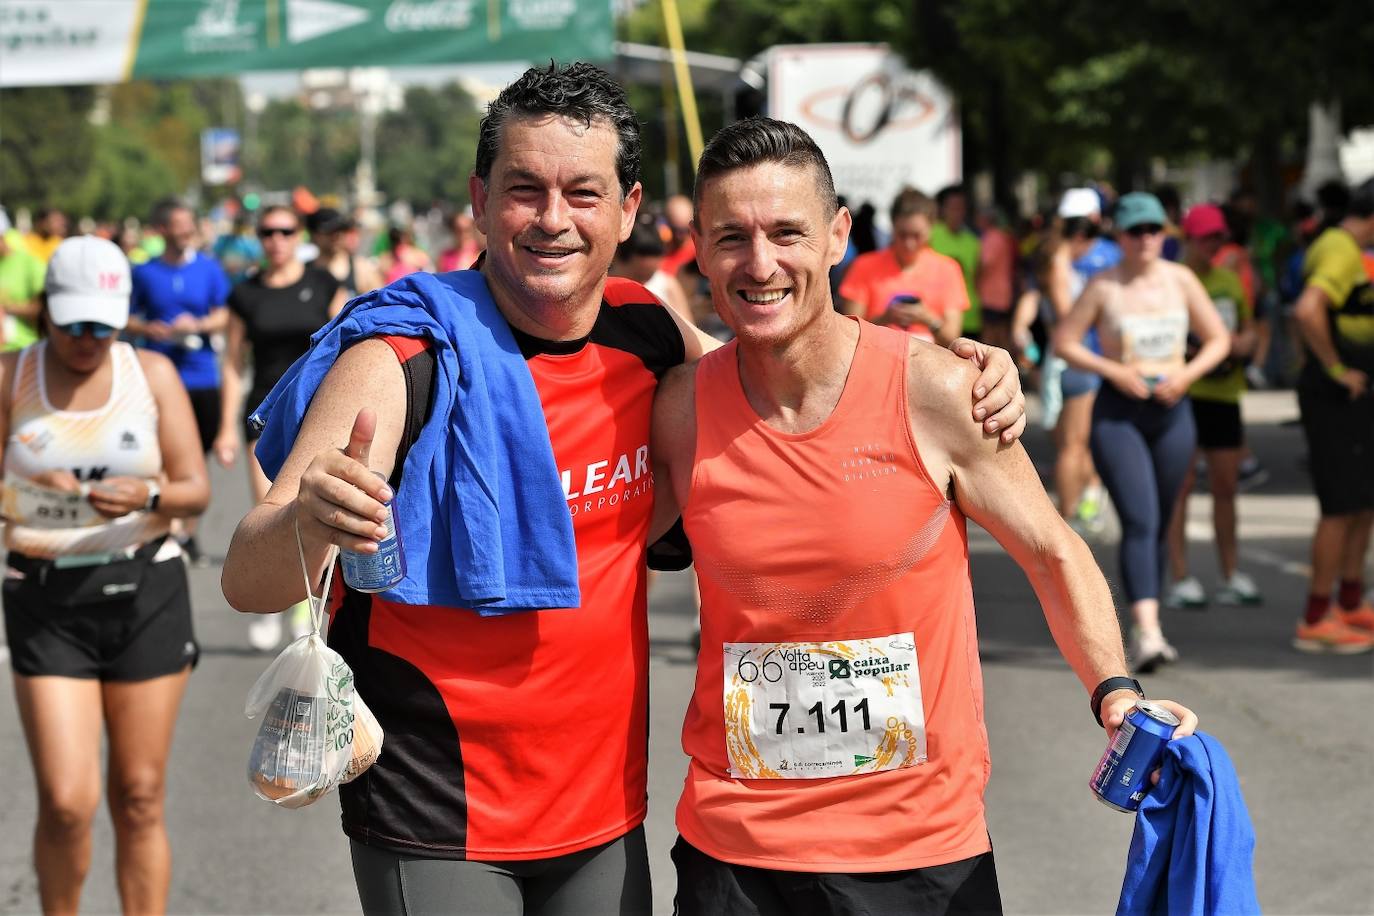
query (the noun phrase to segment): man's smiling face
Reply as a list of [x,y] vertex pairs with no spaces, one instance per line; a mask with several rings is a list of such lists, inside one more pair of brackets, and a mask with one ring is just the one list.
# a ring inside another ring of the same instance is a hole
[[694,231],[700,268],[710,282],[713,301],[719,315],[738,337],[775,345],[785,343],[832,305],[829,294],[829,271],[844,253],[850,222],[846,209],[830,214],[818,191],[813,169],[774,162],[764,162],[711,178],[700,192]]
[[487,255],[483,270],[496,295],[532,314],[551,309],[570,316],[599,308],[599,292],[620,241],[628,237],[642,193],[638,183],[622,198],[616,167],[618,137],[611,124],[595,119],[590,127],[577,120],[551,115],[512,117],[502,128],[501,141],[486,183],[475,176],[470,180],[476,226],[487,236]]

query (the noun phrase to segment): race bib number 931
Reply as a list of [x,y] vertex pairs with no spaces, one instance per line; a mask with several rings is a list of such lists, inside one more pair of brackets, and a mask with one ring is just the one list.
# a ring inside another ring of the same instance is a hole
[[724,720],[731,776],[744,779],[821,778],[865,774],[917,765],[927,759],[925,726],[916,649],[911,632],[884,637],[824,642],[780,643],[727,643],[724,648]]

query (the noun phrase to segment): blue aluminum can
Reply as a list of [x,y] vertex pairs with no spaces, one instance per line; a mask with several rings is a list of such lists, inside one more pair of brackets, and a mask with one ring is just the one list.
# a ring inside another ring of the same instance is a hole
[[379,544],[376,554],[363,554],[340,550],[340,558],[344,581],[352,590],[368,593],[382,592],[397,586],[406,576],[406,566],[402,548],[401,532],[395,517],[395,497],[386,504],[386,536]]
[[1128,714],[1103,755],[1090,782],[1094,795],[1105,805],[1125,813],[1134,813],[1150,789],[1149,776],[1159,765],[1166,745],[1181,721],[1172,713],[1159,705],[1141,699]]

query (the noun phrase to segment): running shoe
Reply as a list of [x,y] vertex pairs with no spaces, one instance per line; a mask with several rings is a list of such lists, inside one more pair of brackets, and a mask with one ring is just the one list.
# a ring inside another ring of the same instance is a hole
[[275,650],[281,640],[282,634],[281,614],[276,612],[271,614],[261,615],[248,624],[248,641],[251,647],[260,652],[269,652]]
[[1353,628],[1334,615],[1329,615],[1312,625],[1300,620],[1292,644],[1299,651],[1314,653],[1357,654],[1374,650],[1374,634]]
[[1221,587],[1214,596],[1214,600],[1220,605],[1226,606],[1257,605],[1263,602],[1262,596],[1256,584],[1250,576],[1240,571],[1236,571]]
[[1207,606],[1207,597],[1202,584],[1196,577],[1190,575],[1173,583],[1169,588],[1165,598],[1165,605],[1170,608],[1179,609],[1200,609]]
[[1130,654],[1133,661],[1133,672],[1150,674],[1163,664],[1177,662],[1178,652],[1165,638],[1161,630],[1144,631],[1135,628],[1132,632],[1131,650]]
[[309,602],[304,600],[294,605],[285,612],[288,617],[290,633],[293,641],[308,635],[313,631]]
[[1269,479],[1269,473],[1254,455],[1249,455],[1241,462],[1237,484],[1238,491],[1243,493],[1255,490],[1267,483]]
[[1339,619],[1348,627],[1369,633],[1374,633],[1374,607],[1367,601],[1353,610],[1338,609]]
[[1103,492],[1100,487],[1089,487],[1085,491],[1076,508],[1075,514],[1079,529],[1087,535],[1100,535],[1105,529],[1106,520],[1102,510]]
[[1245,376],[1251,390],[1263,390],[1269,387],[1269,383],[1266,375],[1261,367],[1255,364],[1252,364],[1246,367]]

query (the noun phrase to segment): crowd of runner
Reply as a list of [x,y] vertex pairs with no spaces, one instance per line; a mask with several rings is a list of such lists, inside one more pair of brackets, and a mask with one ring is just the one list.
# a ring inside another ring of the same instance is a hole
[[[1319,509],[1310,587],[1292,642],[1300,651],[1350,653],[1374,650],[1374,617],[1362,580],[1374,514],[1374,298],[1374,184],[1327,188],[1286,225],[1258,217],[1248,191],[1181,209],[1178,192],[1069,187],[1042,211],[1013,220],[956,186],[845,210],[820,153],[801,130],[765,120],[725,129],[708,147],[695,197],[640,202],[637,126],[617,86],[584,66],[528,72],[496,101],[482,127],[471,206],[421,224],[379,227],[329,206],[218,209],[218,224],[177,199],[160,202],[142,223],[72,226],[59,210],[24,214],[25,232],[0,211],[8,641],[40,792],[36,858],[45,910],[72,909],[89,859],[102,715],[110,731],[121,893],[127,909],[158,910],[170,863],[161,817],[162,768],[186,675],[198,656],[182,564],[209,565],[195,527],[210,498],[204,459],[245,464],[255,507],[237,529],[223,577],[230,605],[255,614],[246,639],[264,653],[311,629],[292,552],[318,573],[333,546],[374,551],[380,503],[419,486],[407,457],[435,453],[421,428],[440,407],[453,348],[368,323],[397,298],[469,290],[452,272],[480,268],[506,349],[529,366],[573,518],[578,616],[544,617],[474,615],[463,578],[416,572],[406,602],[341,590],[330,635],[389,737],[381,760],[340,795],[364,908],[387,912],[461,884],[476,912],[515,898],[553,913],[560,893],[589,905],[618,894],[622,913],[648,906],[643,843],[646,545],[669,533],[679,509],[702,576],[702,661],[683,742],[692,759],[675,848],[682,912],[786,911],[801,892],[788,873],[824,874],[827,892],[889,906],[926,896],[950,911],[988,912],[1001,906],[981,807],[987,754],[978,691],[880,707],[897,730],[885,757],[850,741],[854,759],[874,762],[871,781],[838,779],[820,796],[775,770],[831,766],[821,745],[739,744],[720,664],[766,666],[759,644],[803,654],[864,630],[888,667],[916,662],[954,684],[979,680],[957,629],[972,619],[963,518],[983,523],[1029,572],[1063,654],[1090,694],[1098,720],[1114,730],[1141,690],[1127,675],[1176,661],[1159,609],[1206,605],[1209,591],[1189,569],[1183,520],[1194,478],[1206,475],[1220,568],[1210,601],[1245,606],[1265,600],[1239,560],[1236,493],[1264,476],[1246,446],[1241,404],[1247,388],[1296,384]],[[347,323],[362,343],[340,350],[297,417],[265,426],[248,419],[347,301],[363,296]],[[1132,626],[1123,656],[1103,578],[1077,535],[1100,535],[1107,497],[1121,522],[1119,581]],[[888,843],[834,840],[801,850],[789,835],[855,805],[885,812]],[[1016,376],[1035,391],[1056,451],[1051,504],[1016,440],[1024,427]],[[890,477],[841,528],[847,550],[814,552],[818,505],[855,513],[851,481]],[[406,505],[430,550],[464,549],[441,494],[435,506]],[[777,732],[803,685],[787,676],[774,688],[735,684],[744,703],[783,698]],[[85,564],[112,569],[102,594],[45,587]],[[507,744],[536,746],[558,735],[560,760],[503,768]],[[71,544],[51,534],[75,504],[99,514]],[[89,624],[112,598],[131,604],[120,633]],[[901,807],[935,792],[947,819],[929,824]],[[569,696],[584,712],[575,724],[540,707],[547,695]],[[651,462],[667,475],[655,498],[636,499]],[[837,707],[868,719],[870,698],[858,686]],[[906,876],[882,889],[849,880],[872,871]],[[721,532],[748,529],[763,537],[744,552]],[[75,708],[85,743],[62,745]],[[741,830],[734,806],[754,806],[755,827]],[[557,652],[531,668],[531,644]],[[1185,735],[1196,717],[1176,703]]]

